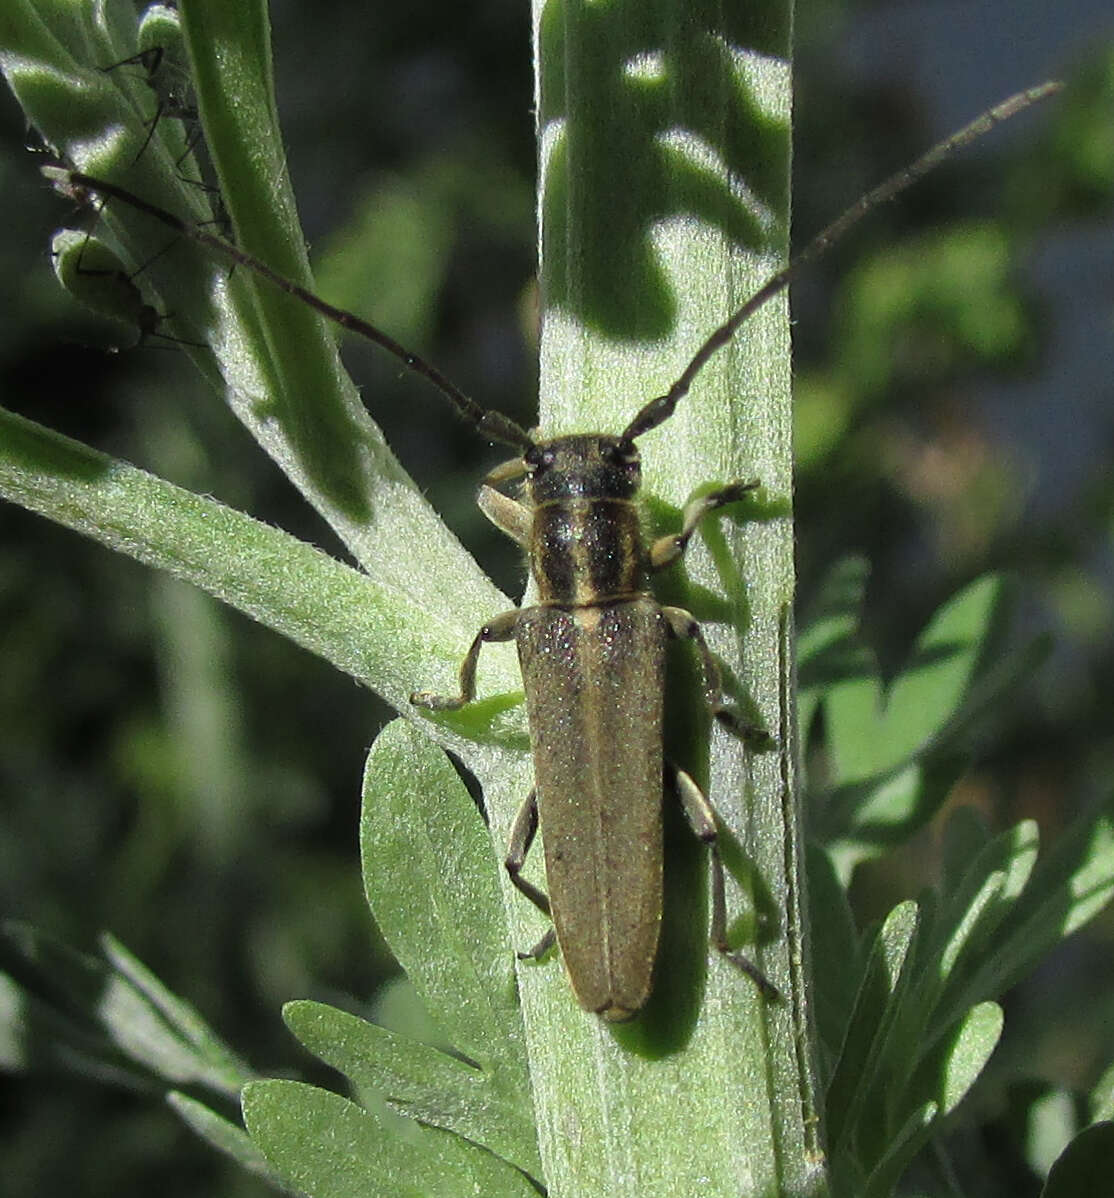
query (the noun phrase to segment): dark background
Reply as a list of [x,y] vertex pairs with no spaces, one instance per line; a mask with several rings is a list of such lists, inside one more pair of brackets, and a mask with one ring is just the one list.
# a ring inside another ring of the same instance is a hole
[[[871,220],[793,290],[801,456],[797,531],[803,604],[834,560],[857,551],[873,562],[867,629],[891,669],[937,605],[967,580],[999,567],[1019,576],[1015,640],[1051,632],[1054,647],[1039,672],[1003,706],[954,802],[976,802],[997,827],[1035,814],[1046,839],[1111,785],[1114,565],[1112,322],[1114,145],[1114,16],[1107,0],[843,4],[801,1],[797,18],[794,226],[799,243],[880,178],[991,103],[1054,74],[1074,81],[1078,96],[1002,130]],[[316,997],[368,1012],[392,967],[363,907],[355,843],[360,773],[383,708],[343,676],[248,620],[7,504],[0,508],[0,909],[86,949],[109,928],[265,1073],[312,1069],[278,1019],[286,998]],[[405,7],[282,1],[273,10],[278,98],[305,229],[329,292],[425,352],[467,391],[529,423],[533,409],[533,138],[528,16],[524,4],[417,1]],[[14,101],[1,99],[0,388],[5,406],[335,549],[330,535],[171,346],[108,352],[130,337],[82,312],[53,282],[47,239],[65,213],[40,180]],[[0,1099],[5,1194],[255,1194],[263,1188],[222,1165],[152,1099],[65,1074],[13,1079]],[[1010,1085],[1034,1075],[1086,1089],[1114,1056],[1114,982],[1109,919],[1070,946],[1009,1000],[1007,1036],[960,1135],[1008,1165],[1018,1151],[1009,1127]],[[479,468],[474,437],[408,382],[390,399],[396,368],[352,346],[353,372],[383,401],[374,414],[439,508],[507,590],[518,592],[522,569],[470,504]],[[938,248],[975,220],[999,228],[1015,255],[1015,273],[997,289],[972,271],[948,274]],[[932,828],[909,854],[861,872],[854,894],[866,920],[931,876]],[[374,229],[388,218],[429,252],[401,262]],[[872,269],[898,281],[899,303],[870,284]],[[1037,1192],[1025,1171],[1011,1193]],[[405,277],[407,294],[376,282]]]

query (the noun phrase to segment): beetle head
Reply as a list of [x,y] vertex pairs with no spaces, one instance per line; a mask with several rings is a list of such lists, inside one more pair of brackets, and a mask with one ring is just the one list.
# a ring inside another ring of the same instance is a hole
[[640,455],[633,442],[627,438],[597,434],[582,434],[555,438],[537,444],[522,456],[533,504],[570,498],[629,499],[635,495],[641,482]]

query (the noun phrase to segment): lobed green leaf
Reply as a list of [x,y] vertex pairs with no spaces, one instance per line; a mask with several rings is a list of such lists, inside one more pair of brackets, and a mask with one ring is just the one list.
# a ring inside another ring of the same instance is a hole
[[345,1074],[359,1090],[367,1089],[382,1095],[395,1110],[418,1122],[451,1131],[484,1147],[535,1177],[542,1175],[531,1111],[523,1096],[502,1079],[437,1048],[391,1032],[345,1012],[318,1003],[296,1002],[284,1007],[284,1020],[301,1042],[319,1058]]
[[[490,837],[475,803],[443,752],[403,721],[396,721],[379,735],[369,755],[365,774],[361,842],[365,889],[375,918],[437,1025],[457,1049],[527,1101],[526,1067],[514,964]],[[423,886],[416,892],[411,879],[421,877]]]
[[272,1168],[290,1185],[311,1198],[459,1198],[537,1198],[537,1189],[517,1170],[486,1151],[454,1135],[423,1127],[415,1143],[392,1134],[378,1117],[334,1093],[296,1082],[276,1080],[250,1083],[243,1092],[243,1114],[250,1134]]

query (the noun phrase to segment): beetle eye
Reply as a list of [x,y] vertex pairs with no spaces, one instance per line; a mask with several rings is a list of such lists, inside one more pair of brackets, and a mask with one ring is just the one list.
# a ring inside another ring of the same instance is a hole
[[552,467],[557,459],[554,449],[535,447],[524,455],[524,459],[531,473],[535,475]]
[[546,467],[552,465],[553,457],[552,451],[543,449],[537,446],[532,446],[523,456],[523,461],[529,472],[533,474]]

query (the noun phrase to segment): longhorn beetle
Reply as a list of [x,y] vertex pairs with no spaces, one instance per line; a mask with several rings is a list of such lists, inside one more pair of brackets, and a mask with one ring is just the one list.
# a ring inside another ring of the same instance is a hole
[[[554,920],[554,928],[528,956],[538,956],[556,939],[579,1004],[612,1022],[631,1018],[645,1005],[649,994],[662,914],[662,794],[666,780],[679,797],[691,827],[709,849],[712,887],[711,941],[752,979],[769,999],[779,993],[749,961],[727,949],[723,867],[718,849],[714,810],[691,777],[663,761],[664,658],[667,639],[692,640],[702,662],[705,699],[713,716],[738,734],[749,731],[723,706],[718,668],[691,613],[657,603],[647,588],[647,575],[677,561],[703,516],[746,495],[758,482],[737,480],[687,504],[680,532],[644,546],[635,503],[641,477],[637,439],[669,419],[703,367],[746,320],[875,206],[896,196],[952,153],[1009,117],[1060,89],[1051,82],[1013,96],[985,113],[864,196],[816,237],[706,339],[668,391],[645,404],[619,434],[589,433],[537,440],[506,416],[481,408],[432,366],[359,317],[329,305],[239,249],[114,185],[75,171],[46,168],[57,185],[74,196],[94,194],[132,206],[238,265],[251,269],[329,318],[378,344],[434,385],[480,434],[513,446],[519,455],[490,472],[480,489],[479,506],[491,521],[526,550],[538,597],[534,605],[497,615],[480,628],[461,666],[457,696],[414,691],[410,702],[431,711],[455,710],[475,698],[475,671],[484,643],[515,640],[522,670],[536,781],[514,821],[505,864],[514,885]],[[543,834],[548,895],[520,875],[538,826]],[[510,498],[502,488],[524,479],[521,499]]]

